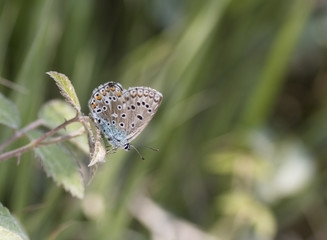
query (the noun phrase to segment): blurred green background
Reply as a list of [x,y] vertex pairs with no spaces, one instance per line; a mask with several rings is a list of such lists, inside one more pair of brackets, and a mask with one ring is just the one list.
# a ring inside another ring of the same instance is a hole
[[[107,157],[107,162],[100,166],[92,182],[87,186],[84,200],[76,199],[55,184],[43,171],[39,161],[30,153],[24,154],[19,165],[12,159],[0,163],[0,200],[22,224],[31,239],[156,239],[205,239],[314,240],[327,239],[327,175],[326,171],[327,115],[326,99],[327,87],[327,2],[323,0],[276,0],[272,1],[250,0],[126,0],[122,1],[106,0],[0,0],[0,90],[18,106],[24,126],[37,119],[39,109],[48,100],[61,97],[55,83],[44,73],[51,70],[66,74],[72,81],[83,108],[84,114],[88,114],[87,102],[94,88],[107,81],[119,82],[126,88],[133,86],[149,86],[163,93],[163,103],[151,123],[134,142],[159,148],[159,153],[143,148],[139,149],[147,160],[141,161],[135,152],[120,151]],[[12,133],[1,128],[0,141],[8,139]],[[19,85],[13,89],[6,87],[6,79]]]

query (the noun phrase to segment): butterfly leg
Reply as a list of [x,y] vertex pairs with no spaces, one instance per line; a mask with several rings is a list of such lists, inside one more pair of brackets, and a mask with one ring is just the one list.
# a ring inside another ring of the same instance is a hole
[[[110,154],[115,153],[117,152],[117,148],[110,148],[112,149],[107,149],[106,152],[106,154]],[[108,146],[108,148],[109,148],[109,147]]]

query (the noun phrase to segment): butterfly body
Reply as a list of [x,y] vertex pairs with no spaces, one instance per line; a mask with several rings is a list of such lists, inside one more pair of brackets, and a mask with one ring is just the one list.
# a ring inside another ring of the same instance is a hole
[[92,117],[98,126],[114,149],[122,148],[128,151],[130,146],[130,142],[140,134],[150,121],[157,111],[162,101],[162,94],[156,90],[146,87],[133,87],[125,90],[119,83],[109,82],[108,83],[101,85],[94,90],[88,104],[91,112]]

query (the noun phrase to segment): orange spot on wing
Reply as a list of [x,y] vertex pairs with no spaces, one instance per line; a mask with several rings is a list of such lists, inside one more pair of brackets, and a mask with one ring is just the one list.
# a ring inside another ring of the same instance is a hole
[[114,91],[116,89],[113,87],[111,87],[111,91]]
[[117,92],[117,96],[120,97],[121,95],[121,93],[119,92]]
[[97,100],[101,100],[101,96],[99,94],[96,98]]
[[103,92],[102,95],[105,96],[106,94],[106,92]]
[[94,104],[91,105],[93,109],[94,108],[97,106]]
[[142,94],[140,93],[137,95],[140,97],[142,97]]

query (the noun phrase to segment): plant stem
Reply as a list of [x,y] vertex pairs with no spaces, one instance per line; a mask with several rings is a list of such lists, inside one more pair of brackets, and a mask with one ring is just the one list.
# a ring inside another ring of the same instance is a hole
[[[41,145],[44,140],[57,132],[61,129],[74,122],[83,122],[89,118],[84,116],[78,116],[78,115],[73,118],[64,122],[64,123],[49,131],[40,137],[32,141],[28,144],[24,146],[8,152],[4,153],[0,155],[0,162],[12,157],[19,156],[23,153],[33,149]],[[32,129],[36,127],[31,124],[24,128],[26,133],[26,127],[30,126],[29,130],[30,129]],[[19,132],[23,132],[23,128],[22,130]],[[5,143],[9,142],[10,138],[9,140]],[[14,140],[18,138],[16,136],[16,138]],[[36,122],[33,123],[37,123],[37,120]],[[67,139],[62,138],[65,140]]]
[[40,119],[31,123],[19,131],[18,131],[9,139],[0,145],[0,151],[1,151],[7,146],[24,135],[27,132],[43,124],[43,121]]
[[51,144],[60,142],[73,138],[83,135],[85,132],[85,130],[81,130],[83,131],[77,131],[72,133],[68,135],[62,136],[60,136],[56,138],[54,138],[48,141],[41,142],[39,145],[42,146]]

